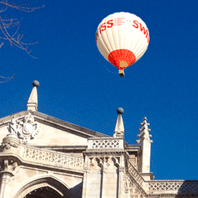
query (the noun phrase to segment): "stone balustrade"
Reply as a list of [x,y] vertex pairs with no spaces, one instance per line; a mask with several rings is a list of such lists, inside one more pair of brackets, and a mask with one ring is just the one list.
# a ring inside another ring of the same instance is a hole
[[[0,158],[6,155],[18,157],[21,161],[25,163],[35,164],[42,166],[49,166],[59,168],[74,169],[79,171],[83,171],[83,157],[54,151],[50,150],[47,150],[39,148],[31,147],[23,145],[17,146],[19,147],[10,146],[10,142],[9,144],[9,148],[8,146],[3,146],[3,150],[0,154]],[[5,142],[4,145],[7,141],[3,141]]]
[[24,160],[34,162],[47,164],[51,165],[64,167],[71,168],[75,168],[82,170],[83,168],[83,159],[82,157],[74,156],[70,154],[66,154],[64,153],[46,150],[28,147],[23,147],[23,152],[22,157]]
[[198,193],[198,181],[188,180],[152,180],[154,181],[149,181],[147,187],[148,187],[147,192],[149,192],[149,194],[185,194],[191,194]]
[[108,149],[106,150],[113,149],[124,149],[124,143],[123,138],[118,138],[106,137],[103,137],[99,138],[90,138],[88,142],[88,149]]
[[132,176],[132,177],[139,185],[140,186],[142,187],[144,182],[144,180],[142,176],[140,174],[128,160],[128,174]]
[[190,197],[188,198],[192,197],[189,195],[193,195],[193,196],[198,193],[198,181],[192,180],[157,180],[145,181],[143,177],[140,174],[133,166],[128,160],[128,176],[135,182],[142,188],[142,192],[146,193],[148,195],[162,195],[160,194],[169,195],[187,195]]

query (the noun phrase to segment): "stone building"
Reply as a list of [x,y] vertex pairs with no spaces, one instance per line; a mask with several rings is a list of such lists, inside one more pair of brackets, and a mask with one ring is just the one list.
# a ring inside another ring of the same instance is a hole
[[117,110],[118,116],[113,137],[84,128],[58,119],[44,114],[37,111],[37,106],[38,102],[37,95],[38,82],[34,82],[32,91],[27,104],[27,111],[20,112],[0,119],[0,134],[1,144],[0,161],[1,169],[0,198],[146,198],[158,198],[162,197],[171,198],[185,198],[198,197],[198,181],[170,180],[155,180],[150,170],[151,140],[149,125],[144,117],[138,136],[137,145],[129,145],[124,140],[124,126],[122,118],[123,108]]

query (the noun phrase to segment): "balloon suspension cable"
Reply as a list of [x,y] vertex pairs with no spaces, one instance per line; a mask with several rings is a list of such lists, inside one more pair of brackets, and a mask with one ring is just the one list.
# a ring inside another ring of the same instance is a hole
[[117,74],[117,72],[114,72],[110,71],[104,64],[105,69],[109,72],[113,74]]

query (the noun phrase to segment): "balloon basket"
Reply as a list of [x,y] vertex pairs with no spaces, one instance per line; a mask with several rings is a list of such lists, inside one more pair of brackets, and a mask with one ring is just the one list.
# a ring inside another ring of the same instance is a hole
[[124,77],[125,75],[124,70],[119,70],[119,75],[120,77]]

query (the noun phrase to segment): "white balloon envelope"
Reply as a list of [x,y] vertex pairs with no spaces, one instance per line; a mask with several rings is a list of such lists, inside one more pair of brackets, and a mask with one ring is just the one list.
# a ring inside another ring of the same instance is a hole
[[96,43],[99,50],[105,59],[118,68],[120,76],[124,76],[124,69],[130,66],[139,60],[144,54],[148,47],[150,37],[149,35],[149,31],[146,25],[142,20],[142,19],[133,14],[125,12],[120,12],[109,15],[105,18],[102,21],[98,26],[96,33]]

